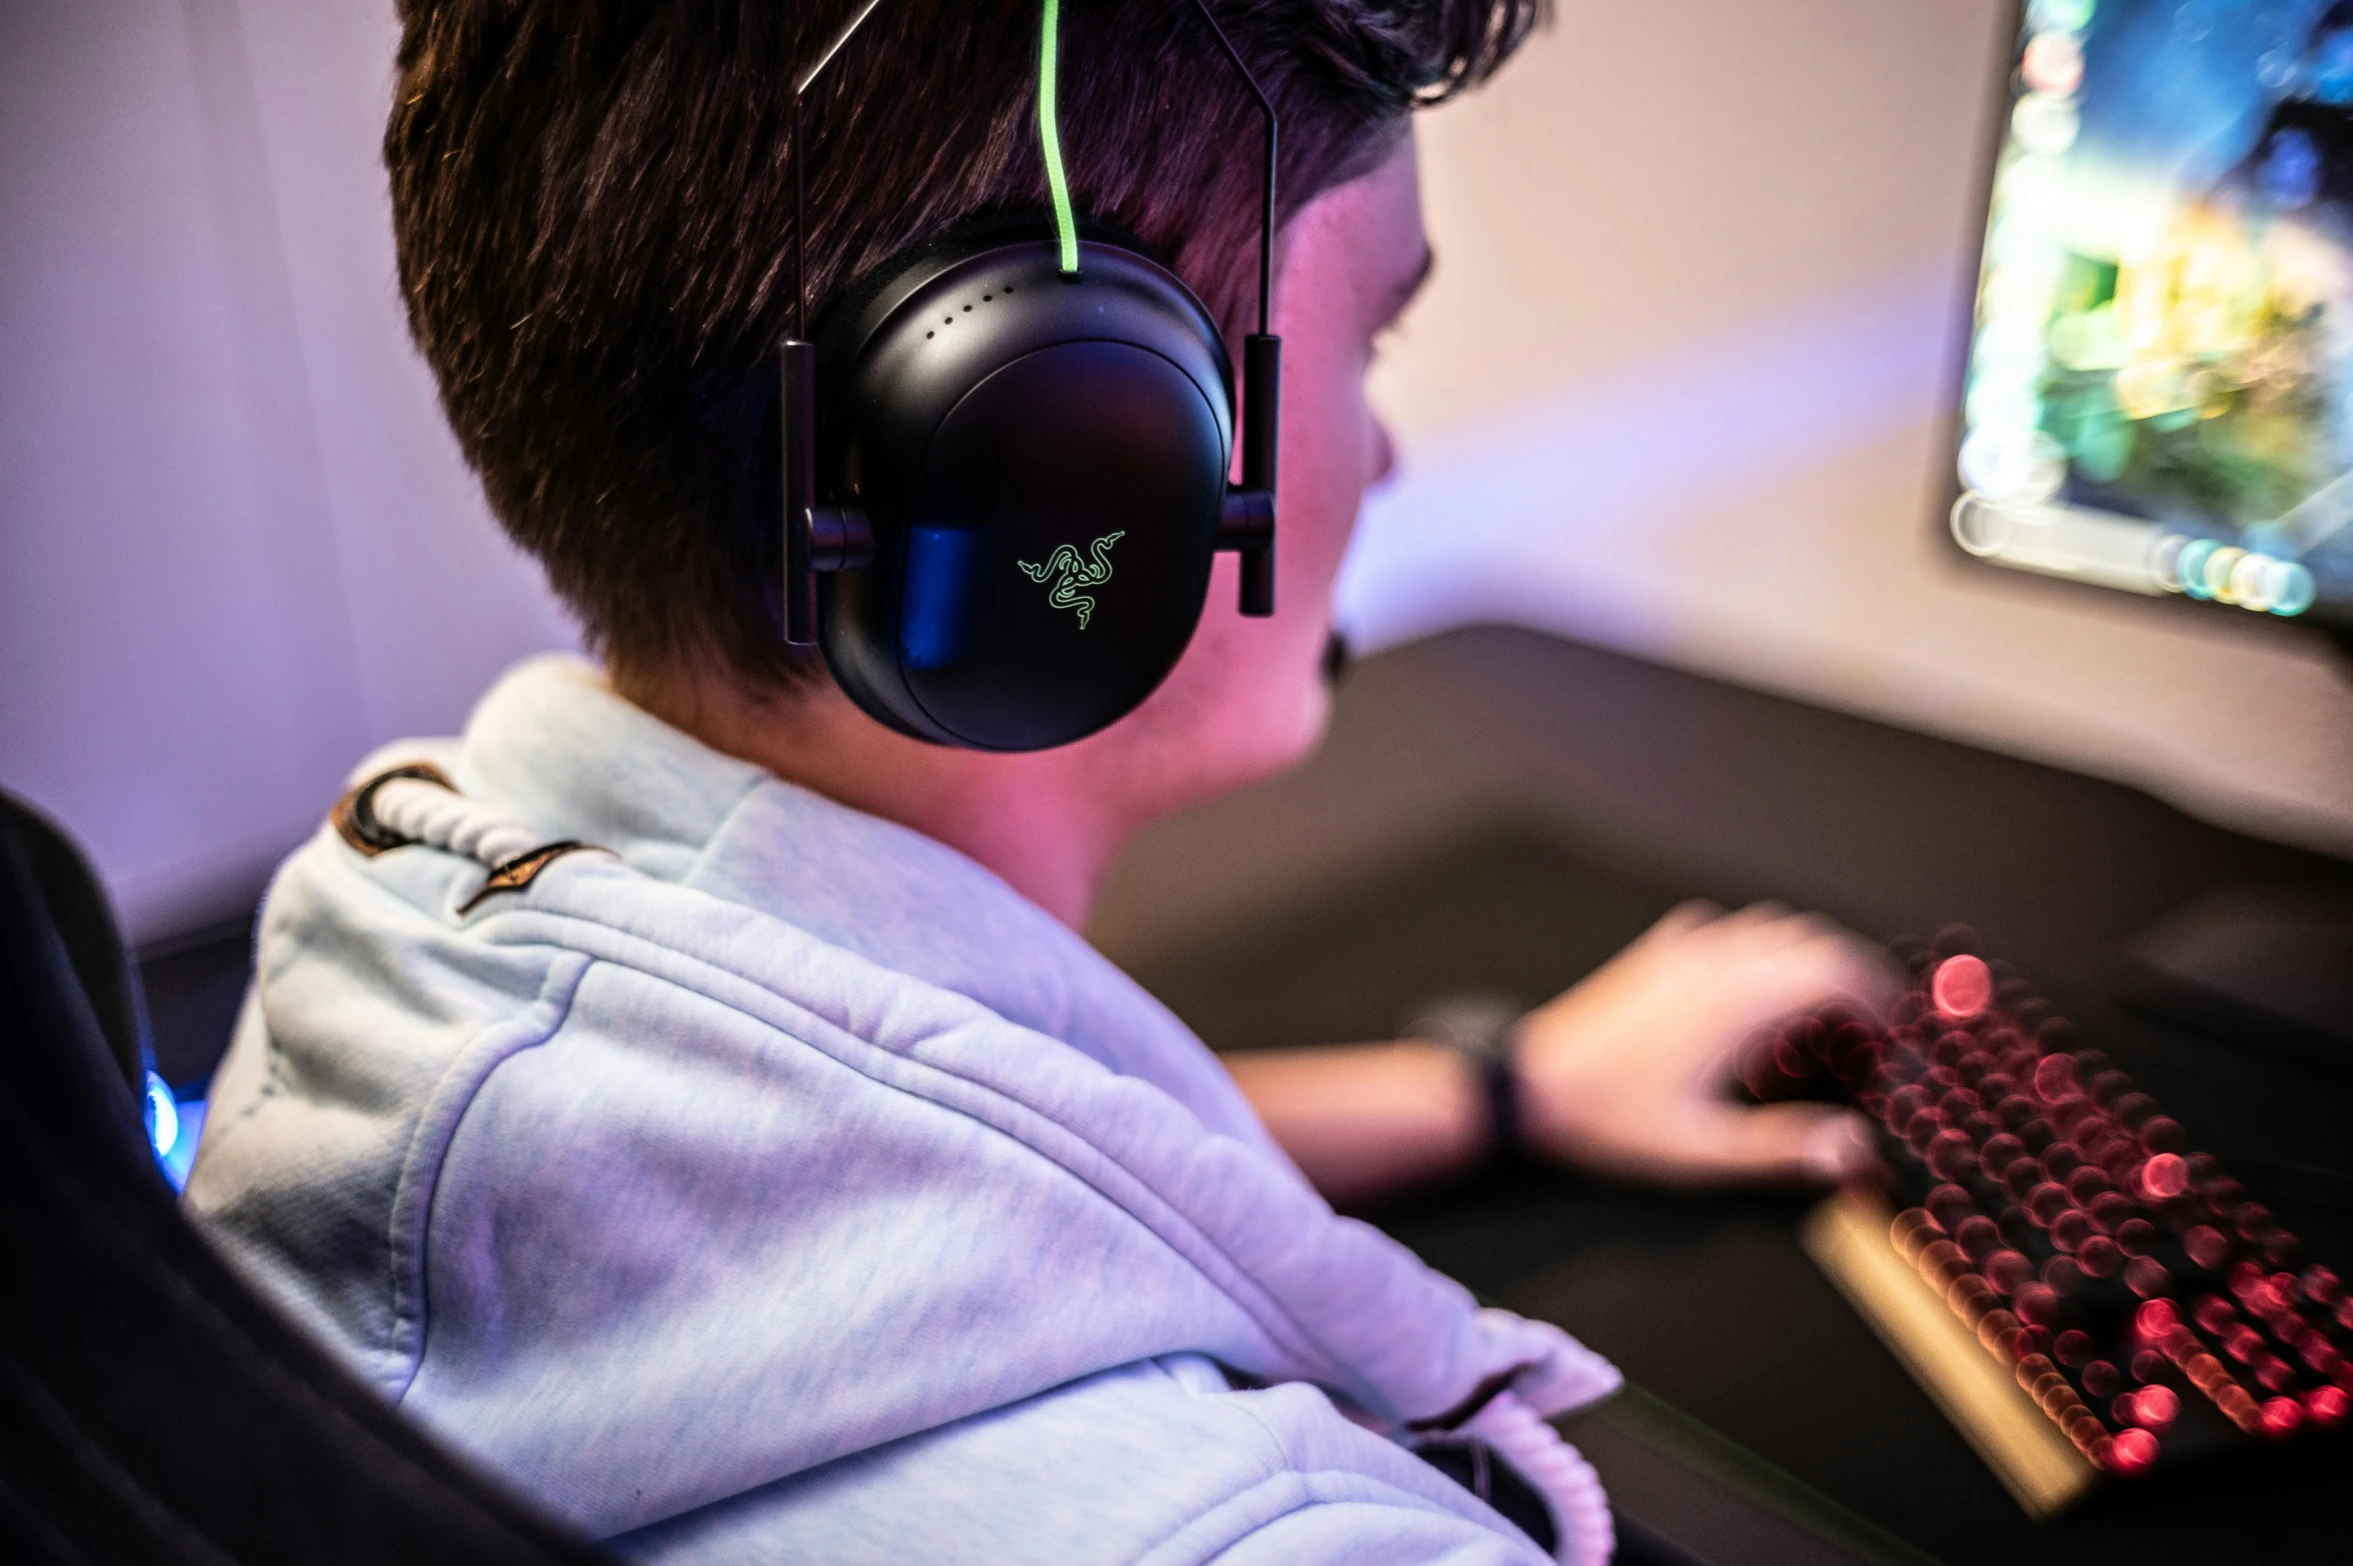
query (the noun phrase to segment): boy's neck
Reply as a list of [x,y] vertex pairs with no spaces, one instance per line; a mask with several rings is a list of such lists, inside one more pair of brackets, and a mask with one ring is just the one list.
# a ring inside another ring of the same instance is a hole
[[616,672],[611,679],[617,694],[702,743],[854,809],[906,826],[962,852],[1071,929],[1082,931],[1095,896],[1121,844],[1139,823],[1105,773],[1101,746],[1087,743],[1034,754],[1000,755],[937,746],[899,734],[870,719],[833,685],[783,694],[749,694],[735,681],[711,675],[632,676]]

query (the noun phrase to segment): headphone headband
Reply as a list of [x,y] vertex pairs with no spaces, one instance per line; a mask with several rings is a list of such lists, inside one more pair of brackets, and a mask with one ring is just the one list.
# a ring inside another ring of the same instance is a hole
[[[1259,244],[1257,335],[1270,334],[1273,237],[1275,225],[1279,130],[1277,113],[1204,0],[1189,1],[1256,103],[1264,123]],[[866,0],[813,63],[794,77],[789,156],[795,171],[793,222],[795,286],[794,340],[807,340],[804,96],[884,1]],[[1040,81],[1040,129],[1066,271],[1076,271],[1076,236],[1062,166],[1057,112],[1058,0],[1044,0]]]

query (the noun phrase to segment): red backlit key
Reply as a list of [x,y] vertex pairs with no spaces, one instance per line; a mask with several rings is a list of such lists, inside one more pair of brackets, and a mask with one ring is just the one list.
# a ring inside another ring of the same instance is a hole
[[1972,955],[1958,953],[1939,964],[1932,979],[1931,996],[1936,1010],[1945,1017],[1957,1020],[1972,1018],[1982,1013],[1992,997],[1991,972],[1982,960]]

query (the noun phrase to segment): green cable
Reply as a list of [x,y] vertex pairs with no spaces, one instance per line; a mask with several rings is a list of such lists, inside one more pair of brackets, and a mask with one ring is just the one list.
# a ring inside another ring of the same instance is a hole
[[1063,162],[1057,120],[1058,20],[1059,0],[1044,0],[1039,79],[1039,129],[1060,247],[1060,271],[1069,276],[1079,272],[1078,240]]

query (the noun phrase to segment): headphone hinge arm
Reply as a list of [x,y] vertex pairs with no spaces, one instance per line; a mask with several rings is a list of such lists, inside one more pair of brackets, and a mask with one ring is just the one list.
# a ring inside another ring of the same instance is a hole
[[1235,551],[1241,555],[1240,613],[1252,617],[1266,617],[1273,613],[1273,556],[1275,537],[1275,497],[1269,490],[1235,487],[1227,490],[1221,508],[1216,545],[1219,551]]
[[864,511],[848,507],[820,506],[803,511],[800,524],[805,531],[811,571],[826,573],[862,570],[874,563],[877,539]]
[[1233,487],[1224,495],[1215,548],[1221,552],[1249,552],[1271,545],[1274,534],[1274,498],[1267,491]]

